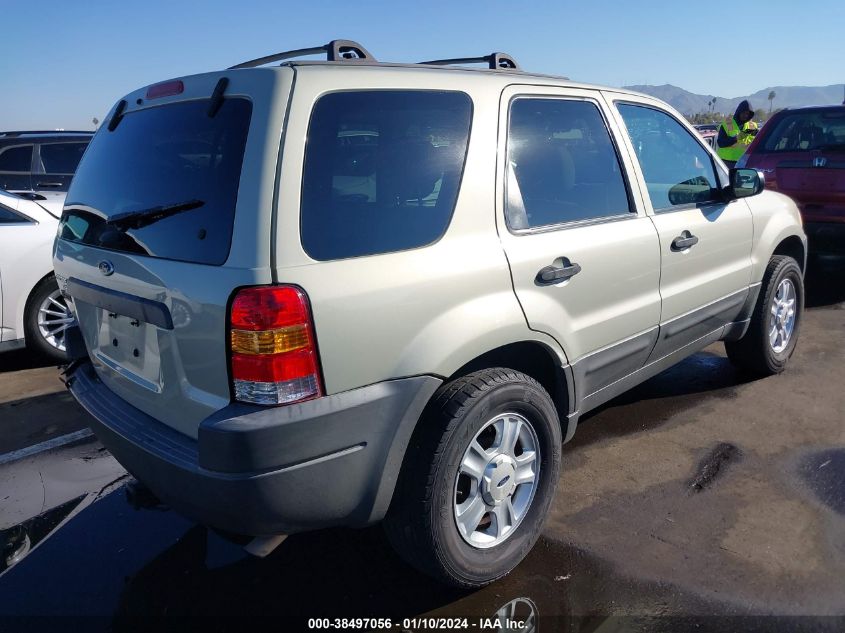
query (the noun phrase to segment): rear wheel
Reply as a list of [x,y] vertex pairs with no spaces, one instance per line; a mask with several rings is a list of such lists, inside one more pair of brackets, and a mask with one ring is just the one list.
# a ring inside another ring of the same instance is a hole
[[66,361],[66,349],[65,332],[74,324],[74,318],[67,304],[66,300],[60,291],[54,277],[51,276],[39,283],[33,291],[28,301],[25,316],[25,332],[27,345],[34,351],[58,362]]
[[540,384],[528,376],[511,370],[498,368],[479,371],[444,385],[420,422],[408,452],[385,524],[388,537],[402,558],[424,572],[455,586],[470,587],[482,586],[508,573],[525,557],[538,538],[556,488],[560,470],[561,436],[558,417],[552,400]]
[[740,369],[756,375],[764,376],[783,372],[788,360],[794,352],[803,315],[804,301],[803,275],[797,262],[789,256],[777,255],[772,257],[765,272],[759,297],[752,316],[749,329],[741,340],[725,343],[727,354],[732,363]]

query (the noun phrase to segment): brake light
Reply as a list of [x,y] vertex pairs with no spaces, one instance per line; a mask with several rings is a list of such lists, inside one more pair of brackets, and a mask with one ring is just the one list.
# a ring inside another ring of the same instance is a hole
[[180,94],[184,91],[184,83],[180,80],[174,80],[153,85],[148,88],[146,95],[147,100]]
[[230,318],[231,367],[235,399],[244,402],[266,405],[290,404],[322,396],[323,391],[310,309],[306,294],[299,288],[292,286],[264,286],[243,289],[237,293],[232,303]]

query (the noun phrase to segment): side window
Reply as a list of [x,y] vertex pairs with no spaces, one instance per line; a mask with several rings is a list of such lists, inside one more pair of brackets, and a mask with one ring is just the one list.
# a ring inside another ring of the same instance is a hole
[[33,147],[31,144],[22,146],[10,147],[0,151],[0,172],[21,172],[28,173],[31,169],[32,153]]
[[12,210],[0,204],[0,225],[16,223],[24,223],[28,222],[28,219]]
[[631,212],[629,197],[617,153],[599,109],[593,102],[576,100],[522,97],[513,101],[510,107],[507,150],[506,214],[508,226],[514,230],[621,215]]
[[617,107],[624,121],[642,169],[653,208],[657,211],[671,210],[674,206],[705,203],[717,200],[718,181],[711,156],[685,127],[669,114],[647,106],[619,103]]
[[380,90],[330,93],[320,98],[315,105],[309,126],[303,174],[301,213],[301,237],[303,248],[313,259],[330,260],[407,250],[432,243],[443,235],[450,221],[457,198],[468,143],[472,106],[469,96],[462,92]]
[[87,145],[87,143],[51,143],[40,145],[40,153],[41,163],[45,173],[50,174],[70,175],[74,174]]

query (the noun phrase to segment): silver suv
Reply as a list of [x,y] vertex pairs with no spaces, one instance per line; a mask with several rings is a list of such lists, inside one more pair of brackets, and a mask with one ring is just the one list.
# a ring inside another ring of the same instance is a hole
[[[97,436],[138,480],[178,511],[215,529],[252,536],[251,551],[266,552],[286,534],[334,525],[365,526],[384,519],[391,543],[415,567],[457,586],[478,586],[502,577],[521,561],[537,539],[560,477],[561,449],[588,411],[717,340],[725,340],[731,361],[760,376],[782,371],[794,349],[802,316],[806,240],[795,204],[782,195],[765,191],[757,170],[728,170],[677,112],[649,96],[521,72],[507,55],[414,64],[378,64],[358,43],[335,41],[324,47],[275,55],[217,72],[171,80],[132,92],[119,101],[87,150],[69,192],[55,249],[55,267],[64,292],[73,299],[82,335],[68,335],[70,390],[91,415]],[[327,61],[289,61],[270,69],[263,64],[323,51]],[[486,61],[488,69],[449,67],[451,62]]]

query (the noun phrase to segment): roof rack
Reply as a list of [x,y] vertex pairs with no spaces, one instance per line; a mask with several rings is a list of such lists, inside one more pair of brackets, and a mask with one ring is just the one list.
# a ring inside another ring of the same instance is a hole
[[378,61],[362,46],[353,40],[333,40],[327,44],[315,47],[290,50],[244,62],[231,67],[229,69],[251,68],[278,61],[316,54],[325,53],[327,61],[358,62],[362,61],[373,62]]
[[65,130],[35,130],[31,131],[14,131],[0,132],[0,137],[16,137],[26,135],[71,135],[80,134],[91,135],[95,133],[93,131]]
[[515,60],[508,54],[501,52],[495,52],[485,56],[446,59],[426,61],[420,62],[420,64],[431,65],[458,65],[474,63],[487,63],[489,68],[493,70],[519,70],[519,66]]

